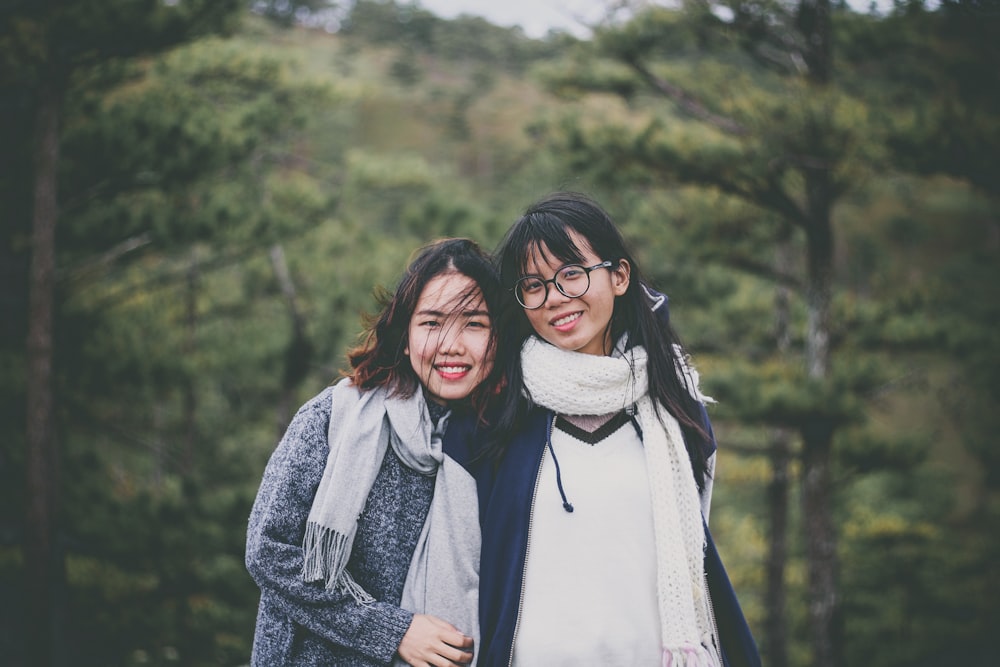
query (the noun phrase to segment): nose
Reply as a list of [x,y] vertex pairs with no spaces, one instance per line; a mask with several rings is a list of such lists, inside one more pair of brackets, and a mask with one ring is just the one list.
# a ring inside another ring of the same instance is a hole
[[554,282],[548,286],[548,288],[543,306],[547,308],[550,308],[561,305],[570,300],[570,298],[563,294],[556,286]]
[[457,325],[448,327],[442,333],[438,348],[440,354],[447,355],[454,355],[461,354],[463,345],[462,340],[462,328]]

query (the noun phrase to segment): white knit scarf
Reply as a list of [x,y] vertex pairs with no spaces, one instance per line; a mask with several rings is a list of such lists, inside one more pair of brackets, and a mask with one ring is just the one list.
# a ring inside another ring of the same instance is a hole
[[[328,434],[330,449],[324,472],[310,511],[303,544],[304,556],[303,578],[307,581],[324,580],[327,589],[350,595],[364,605],[374,600],[346,571],[359,519],[389,446],[405,464],[421,474],[436,476],[433,499],[408,570],[400,606],[409,611],[434,615],[448,621],[478,644],[478,584],[480,537],[476,483],[463,467],[443,453],[440,431],[433,430],[421,390],[409,398],[390,397],[384,388],[361,392],[346,378],[333,387],[332,410]],[[405,665],[397,656],[395,664]]]
[[722,663],[715,646],[704,568],[705,538],[697,486],[679,424],[662,406],[658,413],[648,395],[647,354],[643,347],[633,347],[616,356],[598,356],[563,350],[532,336],[524,343],[521,353],[525,387],[534,402],[560,414],[573,415],[604,415],[634,405],[642,432],[652,503],[657,561],[657,586],[664,667],[719,667]]

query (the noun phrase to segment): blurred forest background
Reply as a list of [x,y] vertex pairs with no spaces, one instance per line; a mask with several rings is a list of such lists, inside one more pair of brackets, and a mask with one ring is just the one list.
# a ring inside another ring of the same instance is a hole
[[673,320],[699,368],[721,447],[712,526],[768,666],[774,667],[908,666],[992,663],[1000,612],[1000,339],[998,179],[1000,147],[1000,9],[995,0],[907,2],[863,14],[831,0],[679,0],[669,8],[617,2],[589,40],[555,32],[541,40],[467,16],[445,21],[405,1],[5,0],[0,11],[0,654],[9,665],[244,665],[249,659],[258,593],[242,565],[246,520],[266,461],[295,408],[338,376],[377,285],[391,286],[414,248],[442,235],[470,236],[491,249],[525,205],[555,188],[586,190],[612,211],[658,287],[671,297]]

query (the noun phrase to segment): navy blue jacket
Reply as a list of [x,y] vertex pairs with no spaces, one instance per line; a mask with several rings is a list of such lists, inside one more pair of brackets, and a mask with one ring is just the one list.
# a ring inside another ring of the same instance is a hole
[[[511,443],[498,467],[485,462],[475,467],[479,490],[483,542],[480,567],[480,616],[481,634],[478,667],[506,667],[509,662],[520,605],[531,508],[533,503],[535,480],[545,449],[546,434],[551,416],[549,411],[539,408],[531,412],[520,433]],[[756,645],[709,531],[706,525],[705,569],[726,667],[761,667]],[[446,447],[454,451],[463,447],[455,441],[469,443],[475,440],[472,426],[464,421],[451,424],[445,437]],[[559,498],[539,498],[537,502],[562,502]]]

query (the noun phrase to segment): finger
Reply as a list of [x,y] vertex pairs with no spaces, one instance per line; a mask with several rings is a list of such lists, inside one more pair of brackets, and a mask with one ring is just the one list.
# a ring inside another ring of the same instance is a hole
[[469,653],[467,658],[460,661],[455,661],[448,658],[443,655],[434,656],[428,663],[434,667],[463,667],[469,664],[472,659],[472,655]]
[[454,647],[466,649],[471,649],[474,644],[474,640],[470,637],[466,636],[457,630],[441,636],[444,642]]
[[447,646],[441,651],[441,655],[449,660],[453,664],[465,665],[471,662],[473,658],[473,653],[451,646]]
[[446,621],[438,617],[432,616],[427,616],[428,619],[436,626],[443,630],[461,634],[457,627]]

